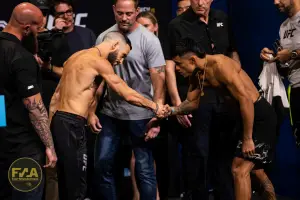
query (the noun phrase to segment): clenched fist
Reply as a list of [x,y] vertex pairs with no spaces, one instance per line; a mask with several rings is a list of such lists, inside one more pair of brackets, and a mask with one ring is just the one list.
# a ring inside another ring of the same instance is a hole
[[255,153],[255,145],[253,141],[253,139],[246,139],[244,140],[243,141],[242,146],[242,150],[244,157],[250,157],[254,155]]

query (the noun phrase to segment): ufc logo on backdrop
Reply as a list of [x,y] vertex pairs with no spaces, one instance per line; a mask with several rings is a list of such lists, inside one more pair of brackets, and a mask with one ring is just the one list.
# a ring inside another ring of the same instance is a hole
[[[81,20],[84,18],[87,18],[88,17],[88,13],[77,13],[74,18],[74,24],[78,26],[85,27],[87,26],[85,24],[81,24]],[[47,27],[45,27],[49,30],[51,30],[54,26],[53,27],[54,23],[54,17],[51,15],[49,15],[48,18]]]

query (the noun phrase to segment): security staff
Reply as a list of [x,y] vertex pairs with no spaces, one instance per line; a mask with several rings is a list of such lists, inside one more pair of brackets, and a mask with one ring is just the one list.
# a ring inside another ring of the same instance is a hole
[[7,127],[0,128],[0,199],[42,200],[44,183],[43,182],[35,189],[29,192],[21,192],[13,188],[8,181],[8,170],[11,164],[17,159],[23,157],[28,157],[33,159],[43,167],[45,158],[44,156],[45,152],[49,162],[45,167],[54,167],[57,159],[49,126],[48,115],[41,97],[41,88],[40,69],[32,54],[23,47],[21,42],[28,38],[35,38],[38,31],[42,26],[43,15],[41,11],[35,6],[29,3],[21,3],[15,7],[12,14],[9,22],[0,35],[0,94],[5,96],[7,119]]

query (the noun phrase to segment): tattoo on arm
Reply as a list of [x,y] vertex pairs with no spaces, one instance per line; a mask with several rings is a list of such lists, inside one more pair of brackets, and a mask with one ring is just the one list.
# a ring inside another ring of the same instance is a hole
[[196,107],[197,109],[197,105],[192,101],[185,100],[184,102],[183,102],[178,106],[174,108],[174,112],[172,112],[172,115],[185,115],[190,114]]
[[268,179],[270,178],[266,178],[261,184],[264,190],[263,193],[263,197],[264,195],[266,199],[271,200],[276,200],[276,197],[274,188],[270,180]]
[[161,66],[156,68],[156,72],[159,74],[161,73],[165,73],[165,66]]
[[52,137],[49,126],[48,115],[47,111],[43,103],[42,99],[38,100],[35,99],[37,98],[24,98],[24,103],[29,112],[29,116],[32,124],[42,141],[47,148],[54,148],[54,146]]

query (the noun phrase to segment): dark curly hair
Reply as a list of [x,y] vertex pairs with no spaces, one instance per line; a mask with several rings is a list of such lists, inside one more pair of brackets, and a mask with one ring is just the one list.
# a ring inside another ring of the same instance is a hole
[[204,58],[206,54],[206,53],[203,48],[200,44],[201,43],[197,42],[193,39],[189,37],[185,37],[187,38],[183,38],[177,41],[175,47],[175,56],[182,56],[188,53],[192,53],[196,54],[199,58]]

